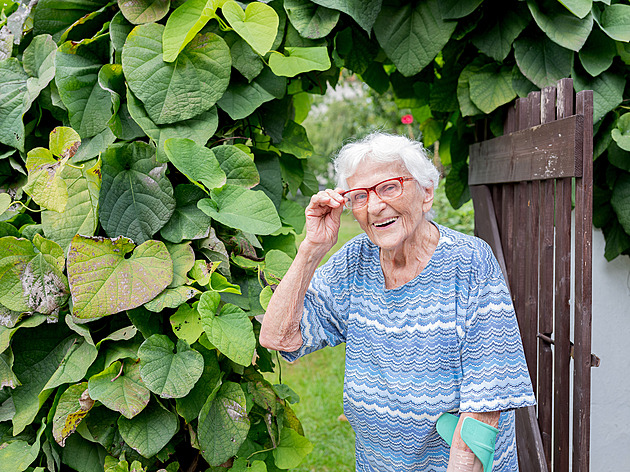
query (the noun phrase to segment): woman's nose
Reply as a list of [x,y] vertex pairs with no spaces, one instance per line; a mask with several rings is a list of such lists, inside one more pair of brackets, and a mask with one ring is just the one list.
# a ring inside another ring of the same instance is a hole
[[368,199],[367,206],[368,212],[374,214],[379,213],[383,209],[386,204],[376,192],[375,190],[368,191]]

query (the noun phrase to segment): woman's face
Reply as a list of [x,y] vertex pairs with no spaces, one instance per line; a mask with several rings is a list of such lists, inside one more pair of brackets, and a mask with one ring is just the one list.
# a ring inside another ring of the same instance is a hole
[[[391,250],[402,248],[407,243],[412,243],[422,236],[421,227],[427,222],[423,215],[430,210],[433,200],[433,188],[423,189],[414,181],[406,181],[403,185],[403,193],[398,197],[386,202],[382,200],[373,191],[369,192],[368,202],[363,208],[353,209],[353,215],[370,239],[382,249]],[[385,163],[367,161],[361,164],[352,176],[348,177],[347,182],[350,188],[368,188],[388,179],[398,177],[411,177],[410,173],[401,161]]]

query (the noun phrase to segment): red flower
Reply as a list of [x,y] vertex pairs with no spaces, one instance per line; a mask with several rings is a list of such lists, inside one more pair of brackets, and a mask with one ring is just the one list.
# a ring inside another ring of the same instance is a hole
[[407,114],[403,116],[402,115],[401,122],[404,124],[409,124],[413,123],[413,117],[411,114]]

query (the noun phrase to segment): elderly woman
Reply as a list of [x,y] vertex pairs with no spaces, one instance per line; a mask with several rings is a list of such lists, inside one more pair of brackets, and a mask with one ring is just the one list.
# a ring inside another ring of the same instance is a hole
[[[518,471],[514,427],[514,409],[535,403],[509,292],[493,254],[485,242],[436,224],[429,217],[439,176],[420,144],[400,136],[376,133],[342,148],[335,162],[340,189],[322,191],[313,196],[306,210],[306,236],[290,269],[276,289],[265,314],[260,337],[261,345],[277,350],[289,361],[322,348],[346,342],[344,412],[356,434],[356,467],[358,471],[480,471],[482,462],[487,472],[494,461],[494,472]],[[349,208],[365,233],[349,241],[319,269],[318,264],[336,242],[343,208]],[[497,426],[489,445],[489,462],[480,461],[479,445],[472,446],[481,431],[473,426]],[[435,425],[444,412],[455,413],[454,424],[442,439]]]

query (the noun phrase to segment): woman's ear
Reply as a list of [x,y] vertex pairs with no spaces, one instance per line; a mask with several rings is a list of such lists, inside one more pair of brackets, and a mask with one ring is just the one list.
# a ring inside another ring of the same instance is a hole
[[423,207],[423,213],[426,213],[430,211],[432,207],[434,198],[434,189],[432,186],[430,187],[422,189],[424,190],[422,209]]

